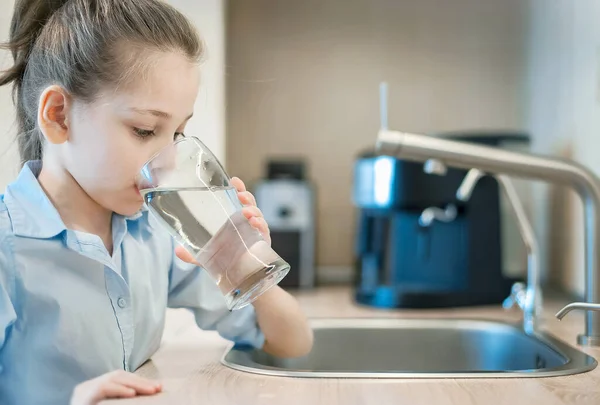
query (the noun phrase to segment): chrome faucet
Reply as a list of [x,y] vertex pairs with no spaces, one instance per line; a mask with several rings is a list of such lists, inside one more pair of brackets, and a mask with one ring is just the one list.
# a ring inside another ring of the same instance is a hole
[[[544,180],[548,182],[569,185],[577,191],[583,202],[585,215],[585,304],[594,304],[600,302],[600,249],[596,245],[600,232],[600,179],[587,168],[575,162],[557,158],[521,153],[463,142],[447,140],[429,136],[395,131],[382,127],[378,134],[376,149],[378,153],[418,162],[425,162],[433,158],[446,165],[469,170],[473,168],[492,174],[502,174],[533,179]],[[578,336],[579,345],[600,346],[600,312],[590,310],[586,313],[584,333]]]

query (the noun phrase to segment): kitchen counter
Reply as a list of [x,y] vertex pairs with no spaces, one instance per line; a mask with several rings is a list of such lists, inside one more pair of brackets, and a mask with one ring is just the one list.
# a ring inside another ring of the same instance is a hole
[[[184,310],[169,310],[162,346],[152,359],[138,370],[138,374],[159,380],[164,384],[164,392],[157,396],[116,401],[106,401],[102,404],[161,404],[178,405],[197,404],[284,405],[303,404],[315,405],[394,404],[417,404],[454,405],[484,404],[531,405],[537,403],[548,405],[600,405],[600,367],[586,373],[563,377],[540,378],[464,379],[308,379],[273,377],[235,371],[220,364],[220,359],[230,344],[213,332],[206,332],[197,328],[190,313]],[[353,302],[350,288],[330,287],[295,294],[309,317],[352,317],[467,318],[517,321],[521,318],[518,310],[505,311],[499,306],[430,310],[382,310],[358,306]],[[542,328],[570,345],[575,345],[577,334],[583,331],[583,312],[573,312],[560,322],[553,315],[567,300],[546,298]],[[600,348],[578,348],[599,360]]]

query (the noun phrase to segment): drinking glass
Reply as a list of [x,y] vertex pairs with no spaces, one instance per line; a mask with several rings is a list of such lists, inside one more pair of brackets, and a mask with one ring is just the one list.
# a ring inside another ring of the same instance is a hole
[[169,232],[195,259],[212,277],[225,297],[229,310],[236,310],[248,305],[267,290],[281,281],[290,270],[290,265],[281,258],[264,239],[259,231],[252,226],[242,212],[242,205],[237,196],[237,190],[231,185],[230,178],[214,154],[196,137],[184,137],[172,143],[160,151],[145,164],[138,175],[137,185],[149,210]]

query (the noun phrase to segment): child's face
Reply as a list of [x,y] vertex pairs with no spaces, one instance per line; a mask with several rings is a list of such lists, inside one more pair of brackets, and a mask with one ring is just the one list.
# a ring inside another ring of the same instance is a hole
[[100,205],[114,212],[129,216],[139,210],[143,201],[135,185],[135,178],[144,163],[162,148],[174,140],[175,135],[184,132],[186,124],[193,112],[199,86],[199,71],[198,66],[177,53],[164,53],[154,59],[144,78],[139,78],[132,85],[102,95],[92,104],[74,103],[69,118],[69,142],[65,143],[60,157],[66,168],[86,193]]

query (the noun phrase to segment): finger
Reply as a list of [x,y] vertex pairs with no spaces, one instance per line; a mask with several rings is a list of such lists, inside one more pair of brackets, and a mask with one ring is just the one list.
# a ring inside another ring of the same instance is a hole
[[265,240],[270,243],[271,241],[270,233],[268,225],[265,219],[261,217],[252,217],[249,221],[251,225],[252,226],[260,232]]
[[128,387],[117,382],[107,381],[102,384],[99,389],[94,396],[93,403],[95,403],[101,400],[109,398],[130,398],[136,396],[136,390],[132,388]]
[[236,188],[238,192],[242,192],[246,191],[246,187],[244,183],[240,178],[236,177],[232,177],[231,180],[231,184]]
[[268,225],[264,219],[265,218],[255,217],[251,217],[249,221],[251,225],[257,229],[262,232],[266,231],[267,233],[269,230]]
[[245,206],[242,210],[242,212],[249,221],[252,217],[256,217],[263,218],[264,216],[262,212],[258,207],[254,206]]
[[240,201],[243,205],[252,205],[256,206],[257,205],[256,200],[253,194],[247,191],[243,191],[238,193],[238,197]]
[[132,373],[123,373],[115,376],[111,381],[121,384],[134,390],[136,393],[146,395],[151,395],[156,393],[160,391],[162,387],[160,383],[142,377]]
[[175,253],[178,258],[185,262],[192,264],[198,265],[193,255],[182,246],[177,246],[175,249]]

